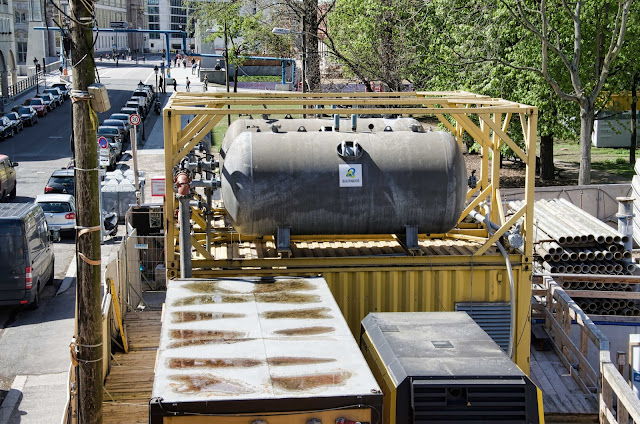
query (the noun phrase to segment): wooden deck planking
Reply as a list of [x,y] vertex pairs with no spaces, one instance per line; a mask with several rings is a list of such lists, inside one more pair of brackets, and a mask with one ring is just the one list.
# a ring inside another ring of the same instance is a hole
[[154,370],[161,329],[161,311],[149,311],[147,312],[130,312],[126,315],[124,324],[126,328],[130,349],[129,353],[116,353],[112,359],[110,372],[105,382],[105,388],[103,396],[103,424],[137,423],[148,423],[148,405],[151,395],[154,378]]
[[587,394],[583,392],[557,356],[554,351],[538,351],[531,348],[531,378],[543,393],[543,400],[545,415],[556,416],[562,415],[571,416],[586,416],[597,415],[598,411],[596,395]]

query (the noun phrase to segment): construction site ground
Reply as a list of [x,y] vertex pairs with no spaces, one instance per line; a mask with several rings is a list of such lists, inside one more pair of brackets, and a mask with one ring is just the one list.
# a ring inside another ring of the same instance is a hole
[[[536,187],[577,185],[579,170],[579,164],[576,163],[554,160],[555,172],[555,179],[550,181],[545,181],[536,176]],[[507,159],[503,159],[503,164],[500,174],[500,187],[505,188],[519,188],[524,187],[524,181],[525,167],[522,162],[517,162]],[[591,184],[615,184],[624,183],[631,184],[631,179],[601,170],[592,169],[591,174]],[[482,161],[481,155],[468,153],[465,156],[468,176],[474,170],[476,170],[476,175],[479,175]]]

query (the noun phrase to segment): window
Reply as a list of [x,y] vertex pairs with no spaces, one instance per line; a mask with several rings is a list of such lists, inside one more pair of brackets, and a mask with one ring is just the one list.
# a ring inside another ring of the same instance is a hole
[[159,22],[159,16],[157,15],[149,15],[148,18],[148,22],[151,23],[155,23]]
[[16,10],[15,13],[15,23],[26,23],[27,21],[27,13],[26,11],[22,11]]
[[159,7],[155,7],[149,6],[148,9],[148,14],[152,15],[158,15],[159,13]]
[[18,41],[17,44],[17,61],[22,64],[26,63],[27,53],[27,42],[22,42]]
[[170,10],[171,15],[175,15],[186,16],[187,12],[186,9],[185,9],[181,7],[171,7],[171,12]]
[[187,21],[186,16],[171,16],[171,23],[174,24],[186,24]]

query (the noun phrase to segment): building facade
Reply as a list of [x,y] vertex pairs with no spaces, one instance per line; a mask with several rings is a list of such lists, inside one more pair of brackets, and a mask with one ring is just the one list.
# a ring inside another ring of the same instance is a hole
[[[111,28],[111,22],[120,22],[129,23],[127,1],[125,0],[102,0],[95,3],[96,22],[98,28]],[[94,49],[97,54],[111,54],[115,52],[128,52],[129,46],[129,38],[127,33],[121,32],[101,32],[97,31]]]
[[[187,8],[182,0],[147,0],[148,29],[153,30],[186,30],[188,27],[189,14]],[[148,34],[147,49],[151,52],[161,52],[167,48],[173,53],[181,53],[183,49],[182,38],[179,34],[171,34],[168,47],[164,34]],[[192,36],[187,39],[187,50],[193,51],[196,50],[195,42]]]

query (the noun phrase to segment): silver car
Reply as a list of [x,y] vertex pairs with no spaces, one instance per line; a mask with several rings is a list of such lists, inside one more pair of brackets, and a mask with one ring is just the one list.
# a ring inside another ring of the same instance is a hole
[[44,212],[46,221],[50,229],[59,229],[61,234],[65,232],[70,233],[74,232],[76,223],[76,207],[74,197],[68,194],[43,194],[37,196],[35,202],[41,206]]

